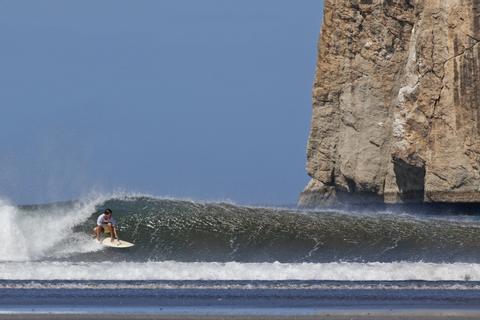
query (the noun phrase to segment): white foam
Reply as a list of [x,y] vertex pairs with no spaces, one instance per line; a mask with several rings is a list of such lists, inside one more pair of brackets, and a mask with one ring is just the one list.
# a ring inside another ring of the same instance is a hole
[[393,263],[242,263],[235,262],[221,263],[210,263],[202,262],[188,263],[168,261],[164,262],[147,262],[143,263],[129,262],[102,262],[94,263],[82,262],[78,263],[64,262],[6,262],[0,263],[0,278],[6,280],[327,280],[350,281],[392,281],[415,280],[440,281],[480,281],[480,264],[456,263],[446,264],[397,262]]
[[[72,230],[75,226],[85,221],[95,210],[95,206],[103,202],[109,198],[102,196],[96,196],[77,202],[67,209],[63,206],[53,206],[43,209],[39,209],[33,214],[14,206],[3,200],[0,201],[0,261],[27,261],[77,252],[82,252],[98,250],[100,246],[95,247],[85,234],[74,234]],[[62,245],[68,243],[68,248]]]
[[17,257],[24,257],[28,255],[28,249],[26,245],[26,240],[20,227],[18,222],[17,209],[4,200],[0,200],[0,260],[16,260]]

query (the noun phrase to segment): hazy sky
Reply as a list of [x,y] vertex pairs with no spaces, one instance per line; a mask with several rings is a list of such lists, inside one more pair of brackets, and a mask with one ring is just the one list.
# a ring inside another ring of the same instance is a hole
[[0,196],[18,203],[44,202],[77,198],[95,190],[105,192],[120,189],[125,191],[210,200],[230,199],[240,203],[294,204],[308,179],[305,170],[305,152],[311,113],[311,89],[315,68],[316,49],[323,9],[322,0],[189,0],[125,1],[118,0],[36,1],[0,0],[0,109]]

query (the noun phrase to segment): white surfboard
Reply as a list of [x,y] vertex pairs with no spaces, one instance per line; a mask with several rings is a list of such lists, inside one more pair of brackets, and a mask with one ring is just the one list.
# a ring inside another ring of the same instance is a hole
[[108,238],[104,238],[101,242],[101,244],[108,247],[119,248],[127,248],[135,246],[133,245],[135,244],[126,241],[117,239],[113,240],[113,242],[112,243],[111,238],[107,237]]

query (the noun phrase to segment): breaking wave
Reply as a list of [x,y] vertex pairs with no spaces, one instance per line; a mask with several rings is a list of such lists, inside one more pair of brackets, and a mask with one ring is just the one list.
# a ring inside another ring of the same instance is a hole
[[[5,201],[0,201],[0,261],[18,261],[101,262],[105,261],[128,262],[213,262],[270,263],[277,262],[294,264],[311,263],[317,264],[332,263],[406,262],[413,263],[480,263],[480,222],[474,218],[465,219],[459,216],[437,217],[408,214],[390,214],[385,212],[307,211],[284,209],[241,206],[229,203],[213,203],[123,195],[113,197],[99,196],[80,201],[36,206],[14,206]],[[97,215],[107,207],[112,208],[119,225],[120,238],[135,243],[135,247],[123,250],[105,249],[92,240],[91,234]]]

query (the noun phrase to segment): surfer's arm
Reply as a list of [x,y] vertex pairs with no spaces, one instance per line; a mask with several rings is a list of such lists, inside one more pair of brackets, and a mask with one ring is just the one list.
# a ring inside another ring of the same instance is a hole
[[103,224],[103,219],[104,215],[103,214],[101,215],[97,218],[97,226],[102,226]]
[[112,228],[113,234],[116,239],[118,239],[117,229],[116,224],[112,223]]
[[112,239],[118,239],[116,224],[116,222],[114,218],[112,217],[109,222],[108,225],[109,225],[111,229],[111,233]]

